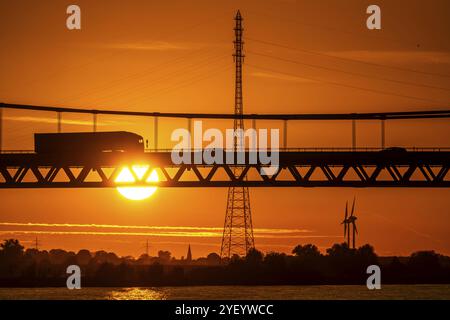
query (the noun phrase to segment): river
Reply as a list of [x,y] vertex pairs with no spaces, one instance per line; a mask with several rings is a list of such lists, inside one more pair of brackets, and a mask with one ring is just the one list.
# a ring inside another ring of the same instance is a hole
[[221,299],[225,300],[242,299],[273,299],[277,300],[308,299],[332,300],[347,299],[353,300],[362,299],[441,299],[450,300],[450,285],[385,285],[379,290],[369,290],[364,286],[323,285],[325,286],[198,286],[176,287],[104,288],[87,287],[76,290],[69,290],[65,288],[0,288],[0,300],[11,299],[67,299],[94,300],[98,299],[105,300],[167,300],[188,299],[199,300],[210,299],[214,300]]

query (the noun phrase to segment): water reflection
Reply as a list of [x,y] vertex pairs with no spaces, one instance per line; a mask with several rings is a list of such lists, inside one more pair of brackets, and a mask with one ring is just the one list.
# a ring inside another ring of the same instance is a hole
[[167,300],[167,294],[158,289],[146,288],[122,288],[110,292],[107,299],[118,300]]
[[168,300],[189,299],[200,300],[211,299],[226,300],[240,299],[245,300],[260,299],[264,300],[271,299],[320,299],[331,300],[342,299],[346,300],[351,299],[440,299],[450,300],[450,285],[384,285],[381,290],[368,290],[366,286],[356,286],[352,285],[344,286],[325,286],[218,286],[154,287],[119,288],[83,287],[79,290],[69,290],[65,288],[0,288],[0,300],[21,299],[27,299],[38,300],[42,299],[77,300]]

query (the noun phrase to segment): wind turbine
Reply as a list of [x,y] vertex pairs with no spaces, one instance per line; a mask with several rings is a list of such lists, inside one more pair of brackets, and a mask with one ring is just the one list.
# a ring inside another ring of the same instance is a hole
[[350,230],[349,226],[347,229],[347,225],[349,224],[348,217],[348,200],[346,203],[345,210],[345,214],[344,219],[341,223],[341,226],[343,223],[344,227],[344,242],[346,237],[347,237],[347,243],[350,248]]
[[344,219],[341,224],[344,224],[344,240],[347,235],[347,243],[350,248],[350,229],[352,226],[352,236],[353,234],[352,248],[355,249],[356,245],[356,234],[358,234],[358,231],[356,226],[356,222],[357,218],[354,214],[355,205],[355,201],[356,199],[354,197],[353,201],[350,216],[348,216],[348,200],[346,203],[345,214]]
[[[355,244],[356,234],[358,233],[357,229],[356,224],[357,217],[354,214],[355,203],[355,199],[354,197],[353,201],[351,213],[350,217],[348,218],[348,222],[349,226],[350,224],[352,225],[353,237],[353,241],[352,246],[354,250],[355,248]],[[349,234],[350,232],[350,226],[349,228]]]

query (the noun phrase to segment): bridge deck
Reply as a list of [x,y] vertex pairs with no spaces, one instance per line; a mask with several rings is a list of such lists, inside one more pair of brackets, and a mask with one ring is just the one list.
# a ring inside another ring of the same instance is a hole
[[[115,187],[119,185],[157,185],[161,187],[221,187],[238,186],[261,187],[394,187],[450,187],[450,151],[442,151],[435,151],[279,151],[279,170],[271,176],[261,175],[261,168],[265,166],[259,160],[252,164],[209,164],[202,159],[199,163],[174,165],[170,152],[147,152],[140,154],[112,153],[86,154],[81,153],[49,155],[43,155],[32,153],[0,153],[0,188],[92,188]],[[140,179],[135,174],[136,182],[124,183],[114,182],[118,174],[125,166],[144,165],[150,167]],[[160,182],[145,182],[152,170],[157,170]],[[237,177],[232,171],[235,165],[243,167],[242,173]],[[247,163],[253,154],[246,151],[245,158]],[[201,152],[190,152],[191,159],[195,159],[195,154],[201,156]],[[226,159],[227,153],[223,151],[223,158]],[[233,152],[229,152],[233,156],[237,155]]]

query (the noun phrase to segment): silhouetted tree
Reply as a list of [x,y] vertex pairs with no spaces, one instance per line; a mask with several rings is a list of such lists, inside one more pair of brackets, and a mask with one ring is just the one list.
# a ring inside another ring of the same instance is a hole
[[117,285],[117,281],[118,279],[116,269],[113,264],[106,262],[102,262],[99,266],[95,273],[95,277],[94,280],[100,285],[104,285],[113,284]]
[[399,283],[403,283],[406,281],[407,275],[407,266],[403,263],[402,263],[398,257],[393,257],[389,264],[387,264],[383,271],[383,278],[389,282],[391,283],[395,282]]
[[67,258],[68,253],[64,250],[60,249],[53,249],[49,251],[49,258],[51,263],[54,264],[60,264],[64,263]]
[[356,249],[356,254],[358,262],[362,265],[362,269],[370,265],[379,265],[378,258],[373,247],[374,246],[368,245],[370,244],[366,244]]
[[5,242],[1,244],[0,245],[1,251],[0,251],[2,255],[8,259],[13,259],[21,257],[23,254],[24,247],[20,244],[19,240],[15,239],[7,239],[3,241]]
[[280,283],[285,281],[287,268],[286,254],[282,253],[270,252],[264,258],[264,267],[266,278],[263,280],[269,284]]
[[450,258],[438,254],[433,251],[422,251],[416,252],[402,262],[399,258],[378,258],[373,247],[367,244],[352,250],[345,244],[336,244],[329,248],[326,255],[322,255],[315,245],[309,244],[296,246],[292,251],[294,255],[272,252],[265,255],[256,249],[251,249],[245,257],[234,256],[230,259],[221,259],[217,253],[211,253],[188,264],[172,257],[169,251],[160,251],[157,257],[142,256],[137,260],[132,257],[119,257],[114,253],[101,250],[93,254],[87,250],[80,250],[77,254],[60,249],[53,249],[48,252],[44,250],[28,249],[24,252],[24,248],[17,239],[9,239],[0,244],[0,286],[6,287],[19,286],[64,286],[67,275],[65,271],[69,264],[79,264],[82,268],[82,281],[85,286],[156,286],[179,285],[215,285],[306,284],[364,284],[367,277],[366,270],[368,265],[377,264],[383,268],[383,283],[450,283]]
[[163,279],[164,270],[162,265],[157,262],[154,263],[148,267],[146,275],[146,281],[151,284],[154,285],[160,285]]
[[360,273],[360,271],[356,265],[356,250],[350,249],[346,243],[341,244],[335,244],[330,248],[326,250],[327,254],[327,258],[329,265],[328,272],[330,277],[335,281],[339,281],[345,283],[355,283],[355,275]]
[[208,253],[206,260],[207,260],[207,264],[212,265],[216,265],[221,263],[221,259],[219,255],[216,253],[210,253],[209,255]]
[[0,246],[0,277],[8,276],[11,277],[20,277],[20,270],[18,267],[23,260],[24,248],[17,239],[6,239]]
[[251,248],[247,253],[246,258],[245,256],[245,261],[250,264],[255,265],[261,264],[261,263],[263,260],[263,253],[254,248]]
[[439,260],[439,255],[432,251],[419,251],[415,252],[410,256],[408,264],[411,280],[416,279],[416,281],[420,283],[425,281],[433,283],[440,277],[442,272],[441,267]]
[[171,253],[169,251],[165,251],[162,250],[158,251],[158,257],[160,261],[164,263],[165,262],[166,262],[170,261],[171,257]]
[[76,254],[77,264],[82,265],[87,265],[92,258],[91,254],[88,250],[84,249],[80,250],[78,250],[80,251]]
[[307,244],[303,246],[301,245],[297,245],[292,251],[293,254],[300,258],[305,259],[317,258],[321,256],[320,252],[316,246],[312,244]]

